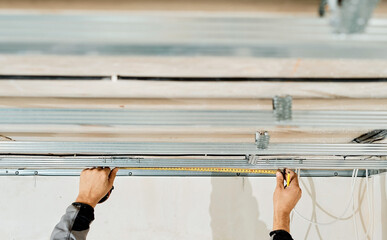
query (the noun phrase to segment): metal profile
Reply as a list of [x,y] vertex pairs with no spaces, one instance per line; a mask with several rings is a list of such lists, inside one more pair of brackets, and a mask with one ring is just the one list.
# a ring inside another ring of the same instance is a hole
[[[284,58],[335,58],[386,59],[386,20],[382,18],[372,19],[369,26],[367,35],[348,38],[341,38],[332,34],[332,30],[325,19],[319,19],[313,16],[307,17],[299,17],[274,14],[238,13],[190,13],[178,14],[143,13],[120,14],[96,13],[89,14],[81,13],[32,14],[23,12],[10,14],[4,13],[0,15],[0,28],[2,32],[0,39],[0,54],[20,54],[33,52],[38,54],[59,55],[65,54],[80,55],[87,55],[95,53],[101,56],[105,55],[160,56],[234,56]],[[368,8],[363,4],[354,11],[339,12],[340,21],[338,26],[347,28],[348,23],[356,23],[356,17],[362,16],[364,24],[367,20],[367,14],[361,13]],[[376,0],[364,0],[363,3],[374,2]],[[88,26],[87,32],[83,27]],[[64,42],[63,39],[72,39]]]
[[[258,174],[232,173],[224,173],[202,172],[190,172],[162,171],[132,170],[121,169],[117,174],[119,176],[149,176],[156,177],[154,176],[183,177],[187,177],[191,176],[198,177],[263,177],[271,177],[274,175],[262,174],[256,175]],[[82,170],[83,169],[0,169],[0,176],[79,176]],[[304,177],[352,177],[352,170],[301,170],[300,175]],[[365,170],[359,170],[358,177],[365,177],[366,175]],[[372,174],[376,174],[379,172],[375,172]]]
[[372,143],[378,141],[384,140],[387,136],[387,129],[377,129],[364,134],[352,140],[353,143]]
[[70,155],[75,156],[87,155],[92,156],[121,155],[136,156],[140,155],[155,156],[161,155],[162,156],[235,156],[258,155],[263,156],[387,156],[387,144],[300,144],[294,143],[288,144],[274,143],[269,145],[267,149],[258,149],[255,143],[193,143],[171,142],[71,142],[11,142],[0,142],[0,155],[24,155],[28,154],[54,156]]
[[267,149],[267,148],[269,144],[270,136],[268,132],[266,131],[262,132],[256,132],[255,138],[255,142],[258,148],[261,149]]
[[348,0],[344,1],[330,1],[329,4],[332,9],[332,14],[330,21],[335,33],[346,34],[359,33],[364,32],[365,29],[379,0]]
[[273,157],[252,156],[253,160],[242,156],[224,157],[214,158],[216,157],[197,157],[193,156],[187,157],[180,157],[160,156],[156,157],[140,156],[133,157],[125,156],[116,157],[112,156],[75,157],[25,156],[0,156],[0,169],[14,168],[25,169],[66,169],[98,167],[112,167],[135,168],[154,168],[189,167],[208,168],[212,167],[227,168],[267,169],[275,169],[287,167],[297,169],[307,169],[311,170],[316,169],[334,170],[341,169],[387,169],[387,162],[385,157],[370,157],[365,156],[349,158],[342,156],[332,158],[323,156],[316,158],[306,156],[302,158],[298,157],[281,156]]
[[288,95],[284,97],[276,96],[275,96],[272,101],[273,105],[273,111],[275,118],[276,116],[277,121],[282,121],[291,120],[292,118],[292,97]]
[[[39,109],[29,108],[27,109],[0,109],[0,124],[28,124],[26,125],[37,124],[72,125],[90,124],[95,125],[121,125],[144,126],[236,126],[244,127],[249,126],[255,127],[270,126],[316,127],[327,128],[351,128],[355,127],[374,128],[385,128],[387,124],[387,111],[303,111],[299,110],[290,112],[291,120],[279,121],[272,111],[230,110],[164,110],[133,110],[69,109]],[[290,116],[285,114],[287,119]]]
[[[374,173],[382,169],[387,169],[387,144],[271,144],[265,149],[257,148],[257,144],[251,143],[149,143],[123,142],[119,143],[87,142],[0,142],[0,175],[18,175],[71,176],[79,174],[80,169],[91,167],[116,167],[133,168],[120,171],[120,175],[132,174],[138,176],[236,176],[231,173],[192,172],[174,171],[140,170],[135,168],[180,167],[193,167],[208,168],[213,167],[255,169],[274,169],[286,167],[305,170],[312,176],[351,176],[350,171],[354,169],[372,169]],[[239,176],[266,176],[249,173],[236,175]],[[339,175],[341,170],[344,174]]]

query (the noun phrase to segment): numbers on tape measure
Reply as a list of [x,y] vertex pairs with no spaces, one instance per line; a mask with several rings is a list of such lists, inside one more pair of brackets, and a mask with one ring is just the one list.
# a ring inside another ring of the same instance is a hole
[[262,169],[255,169],[235,168],[217,168],[211,167],[213,168],[187,167],[148,167],[150,168],[144,167],[136,167],[130,168],[124,167],[120,169],[139,170],[146,170],[167,171],[187,171],[208,172],[213,172],[234,173],[244,173],[265,174],[276,174],[276,170]]

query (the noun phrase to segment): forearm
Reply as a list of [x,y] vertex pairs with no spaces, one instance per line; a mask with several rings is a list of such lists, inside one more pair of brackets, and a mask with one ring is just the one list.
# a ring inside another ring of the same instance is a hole
[[66,210],[66,213],[62,217],[59,223],[55,227],[51,235],[51,240],[85,240],[88,233],[90,224],[94,219],[94,210],[91,206],[84,204],[76,203],[71,204]]
[[274,212],[273,219],[273,231],[278,230],[283,230],[289,232],[290,232],[290,219],[289,214],[282,213],[278,213]]
[[[270,234],[271,240],[293,240],[290,234],[290,213],[294,208],[301,197],[302,192],[299,186],[297,174],[293,171],[287,168],[282,171],[278,169],[276,173],[276,177],[277,185],[274,192],[273,197],[273,207],[274,211],[273,218],[273,230]],[[286,187],[284,184],[286,178]]]
[[273,219],[273,230],[270,234],[271,239],[274,240],[293,240],[290,234],[290,219],[289,214],[283,213],[274,212]]

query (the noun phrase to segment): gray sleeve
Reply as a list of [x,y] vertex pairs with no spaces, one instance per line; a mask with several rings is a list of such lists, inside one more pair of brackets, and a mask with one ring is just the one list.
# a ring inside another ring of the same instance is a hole
[[[66,213],[62,217],[59,223],[55,227],[51,235],[50,240],[85,240],[89,230],[88,224],[86,229],[84,227],[80,229],[74,226],[74,224],[78,225],[79,219],[86,219],[80,213],[82,206],[72,204],[66,209]],[[93,219],[94,221],[94,215],[89,223],[89,225]]]

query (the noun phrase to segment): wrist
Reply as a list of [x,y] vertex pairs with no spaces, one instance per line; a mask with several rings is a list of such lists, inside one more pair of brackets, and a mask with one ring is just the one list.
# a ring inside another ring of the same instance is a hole
[[93,208],[95,208],[95,207],[97,204],[97,202],[90,200],[90,198],[80,195],[79,194],[75,201],[76,202],[77,202],[89,205]]
[[273,231],[280,230],[284,230],[290,233],[290,214],[281,212],[280,213],[274,212],[273,223]]

